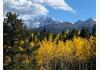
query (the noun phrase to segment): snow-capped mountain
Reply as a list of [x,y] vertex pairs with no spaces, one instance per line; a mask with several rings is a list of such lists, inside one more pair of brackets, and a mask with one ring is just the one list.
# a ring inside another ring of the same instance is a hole
[[39,18],[35,18],[32,20],[24,20],[24,22],[27,26],[29,29],[30,27],[34,29],[34,28],[38,28],[44,26],[51,24],[59,24],[60,22],[50,17],[37,17]]
[[65,30],[69,30],[76,29],[80,30],[84,27],[86,27],[91,31],[94,24],[96,24],[96,21],[91,18],[90,18],[85,21],[80,20],[76,22],[73,24],[69,22],[62,22],[55,20],[50,17],[39,17],[41,18],[36,18],[33,20],[24,21],[26,22],[27,25],[28,23],[29,28],[34,29],[32,30],[39,31],[45,29],[51,32],[61,32]]

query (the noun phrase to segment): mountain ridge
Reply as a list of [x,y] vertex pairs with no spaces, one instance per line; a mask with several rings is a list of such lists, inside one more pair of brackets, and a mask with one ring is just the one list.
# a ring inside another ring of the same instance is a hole
[[[73,24],[71,22],[67,22],[67,21],[66,22],[61,22],[56,20],[53,20],[51,17],[41,18],[40,19],[36,19],[33,22],[34,23],[34,26],[33,25],[30,25],[31,26],[31,28],[33,31],[40,31],[44,29],[46,29],[47,31],[54,32],[54,33],[57,32],[58,33],[64,31],[64,30],[73,30],[73,29],[81,30],[83,27],[87,27],[90,32],[91,31],[94,24],[96,24],[96,21],[91,18],[89,18],[86,21],[79,20]],[[34,26],[38,26],[36,28]],[[32,21],[31,21],[32,22]],[[38,24],[38,25],[37,24]],[[32,26],[33,26],[33,27]]]

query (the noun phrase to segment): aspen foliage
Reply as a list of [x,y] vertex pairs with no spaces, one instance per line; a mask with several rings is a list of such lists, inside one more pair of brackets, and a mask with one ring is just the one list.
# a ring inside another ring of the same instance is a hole
[[89,40],[84,38],[79,37],[75,37],[71,40],[66,40],[66,42],[65,42],[61,40],[59,40],[57,44],[55,41],[57,40],[52,41],[54,40],[50,41],[52,40],[45,40],[47,39],[41,41],[40,47],[37,51],[38,55],[36,57],[37,63],[41,65],[41,64],[45,64],[47,60],[48,61],[52,61],[54,58],[58,60],[62,60],[63,58],[63,62],[65,60],[66,61],[70,61],[71,62],[76,60],[77,61],[85,61],[89,59],[93,56],[92,46],[91,46],[94,42],[93,37],[92,40],[90,36]]

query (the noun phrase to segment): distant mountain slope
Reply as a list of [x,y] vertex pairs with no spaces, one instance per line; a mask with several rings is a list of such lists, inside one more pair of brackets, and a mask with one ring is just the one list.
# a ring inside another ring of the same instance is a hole
[[[46,18],[39,18],[39,19],[36,19],[33,22],[34,23],[34,26],[38,26],[36,28],[35,27],[32,28],[33,29],[33,31],[40,31],[40,30],[46,29],[47,31],[50,31],[50,32],[56,32],[58,33],[64,31],[64,30],[72,30],[72,29],[78,29],[78,30],[81,30],[83,27],[87,27],[91,31],[94,24],[96,24],[96,21],[91,18],[87,19],[86,21],[82,21],[82,20],[80,20],[74,23],[73,25],[72,23],[69,22],[60,22],[52,19],[52,18],[49,17],[46,17]],[[38,22],[38,25],[37,25],[37,22]],[[32,22],[32,21],[31,22]],[[32,26],[32,25],[31,26]]]
[[24,22],[27,26],[29,29],[30,27],[34,29],[34,28],[38,28],[44,26],[51,24],[59,24],[60,22],[56,20],[52,19],[54,18],[48,17],[38,17],[40,18],[35,18],[32,20],[24,20]]

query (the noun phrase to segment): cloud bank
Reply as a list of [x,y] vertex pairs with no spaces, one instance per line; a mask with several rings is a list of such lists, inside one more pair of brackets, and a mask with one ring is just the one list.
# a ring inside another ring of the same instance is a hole
[[49,13],[49,9],[46,8],[46,6],[48,6],[54,9],[57,9],[65,11],[69,11],[75,13],[75,11],[63,0],[4,0],[4,5],[3,3],[4,7],[4,14],[8,11],[10,11],[15,12],[20,14],[20,16],[19,17],[25,20],[32,19],[33,16],[47,15]]

